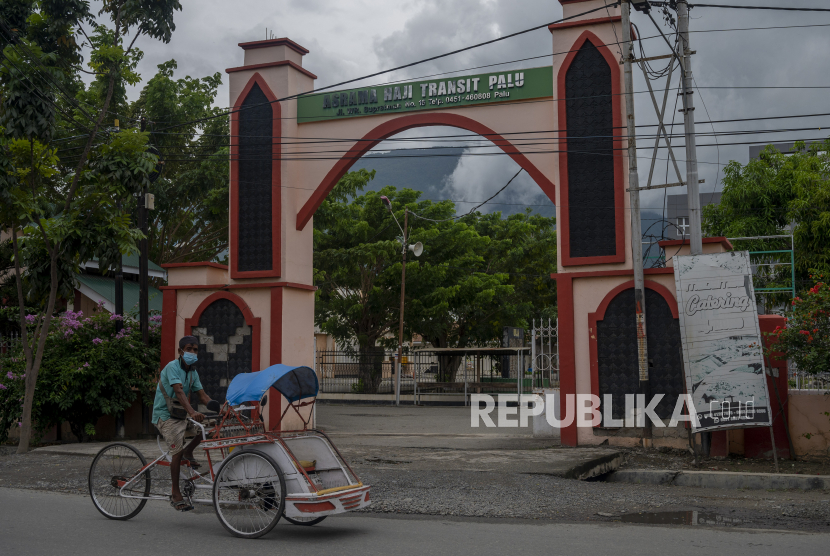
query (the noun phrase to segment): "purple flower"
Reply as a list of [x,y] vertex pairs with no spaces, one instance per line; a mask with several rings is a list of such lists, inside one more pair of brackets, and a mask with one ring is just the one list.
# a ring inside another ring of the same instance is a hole
[[118,314],[114,314],[110,315],[110,321],[114,321],[116,320],[123,321],[123,316]]
[[0,390],[4,390],[8,388],[7,387],[1,383],[0,384]]
[[84,362],[86,363],[82,366],[84,367],[88,367],[90,366],[88,362]]
[[100,338],[97,338],[97,337],[92,340],[92,343],[97,345],[100,344],[101,344],[105,341]]
[[26,321],[31,324],[32,322],[33,324],[36,319],[36,315],[29,314],[25,316]]
[[18,427],[22,427],[22,422],[18,422]]
[[7,371],[7,378],[12,379],[14,379],[15,378],[13,374],[9,371],[8,373]]

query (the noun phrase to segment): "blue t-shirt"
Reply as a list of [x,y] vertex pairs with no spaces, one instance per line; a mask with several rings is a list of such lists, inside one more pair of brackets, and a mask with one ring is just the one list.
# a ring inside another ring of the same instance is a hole
[[166,392],[171,399],[177,399],[172,385],[181,384],[186,397],[189,397],[191,393],[201,391],[203,387],[199,379],[199,376],[196,370],[192,368],[188,373],[182,368],[177,358],[166,365],[160,374],[160,378],[156,393],[153,407],[152,422],[154,425],[160,419],[164,421],[168,420],[170,417],[165,398],[160,389],[164,387]]

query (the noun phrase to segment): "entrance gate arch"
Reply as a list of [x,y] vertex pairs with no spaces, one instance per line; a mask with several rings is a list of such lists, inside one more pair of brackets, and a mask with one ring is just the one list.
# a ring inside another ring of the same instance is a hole
[[[607,17],[575,19],[551,26],[553,64],[547,67],[430,79],[311,94],[317,77],[302,65],[307,50],[288,38],[239,43],[244,53],[243,65],[228,69],[231,115],[230,229],[229,267],[212,262],[167,264],[168,285],[164,287],[162,361],[174,358],[176,342],[204,299],[218,292],[229,292],[241,298],[260,322],[257,343],[261,369],[275,363],[309,365],[314,359],[314,306],[312,220],[315,209],[357,159],[386,138],[414,127],[450,126],[486,137],[529,174],[556,206],[558,229],[557,289],[561,395],[592,393],[589,316],[612,289],[632,278],[630,220],[626,190],[627,167],[622,123],[626,118],[615,28],[621,22],[619,7],[607,7]],[[562,431],[563,445],[599,443],[591,430],[578,430],[574,424]],[[604,5],[603,0],[561,0],[565,18]],[[674,291],[670,268],[647,272],[650,279]],[[275,426],[281,405],[271,402],[264,416],[269,427]]]

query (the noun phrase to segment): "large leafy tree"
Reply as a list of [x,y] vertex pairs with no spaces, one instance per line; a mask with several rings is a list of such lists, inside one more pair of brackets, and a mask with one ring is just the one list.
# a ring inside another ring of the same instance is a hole
[[137,99],[128,109],[134,119],[144,118],[147,123],[151,142],[161,153],[164,165],[163,176],[149,188],[156,198],[156,209],[150,213],[149,234],[150,258],[159,263],[213,260],[228,249],[228,119],[214,117],[222,110],[212,106],[222,79],[219,73],[207,77],[174,79],[173,75],[177,65],[174,59],[158,65],[158,73],[148,81]]
[[[79,262],[97,255],[105,265],[134,248],[137,235],[131,228],[129,215],[115,202],[143,183],[155,165],[156,157],[147,152],[147,135],[136,131],[108,132],[103,126],[118,114],[121,90],[140,79],[134,69],[140,56],[134,45],[142,35],[169,43],[174,28],[173,13],[182,8],[178,0],[104,0],[101,10],[95,15],[85,0],[42,0],[38,2],[11,0],[0,4],[0,33],[3,59],[0,63],[0,126],[3,132],[0,148],[0,195],[3,199],[2,227],[11,231],[20,326],[25,362],[25,390],[19,453],[27,452],[32,428],[32,405],[47,338],[59,293],[70,285],[69,278]],[[94,74],[94,84],[85,89],[80,78],[81,71]],[[89,48],[87,68],[82,67],[82,47]],[[24,302],[37,305],[37,314],[28,315]]]
[[[830,274],[830,138],[823,143],[806,146],[803,142],[797,143],[791,153],[780,153],[771,146],[764,150],[759,158],[744,165],[733,161],[726,167],[723,180],[724,186],[720,204],[707,206],[704,210],[703,232],[712,236],[743,237],[766,236],[793,233],[795,245],[795,271],[797,292],[813,284],[809,274]],[[790,267],[779,263],[789,263],[789,259],[771,255],[763,260],[759,259],[752,262],[776,266],[758,267],[767,284],[774,286],[791,286]],[[765,251],[790,248],[789,241],[754,240],[740,242],[737,247],[754,251]]]
[[[354,346],[360,353],[397,345],[401,270],[401,231],[380,196],[389,197],[397,220],[402,224],[407,211],[409,243],[422,242],[425,247],[422,257],[408,259],[407,268],[405,334],[417,334],[436,347],[465,347],[497,342],[505,325],[525,326],[532,317],[555,316],[555,289],[549,275],[556,269],[556,242],[553,219],[530,214],[519,214],[503,219],[500,213],[485,215],[475,213],[456,218],[454,203],[420,200],[421,192],[391,187],[358,195],[375,174],[363,170],[345,175],[315,215],[315,281],[318,285],[315,321],[321,329],[333,335],[342,347]],[[449,359],[441,365],[442,379],[453,381],[459,360]],[[377,386],[375,377],[362,377],[364,388]]]

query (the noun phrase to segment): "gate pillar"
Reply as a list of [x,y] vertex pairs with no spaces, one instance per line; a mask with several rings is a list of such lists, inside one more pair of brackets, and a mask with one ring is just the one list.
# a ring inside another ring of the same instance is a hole
[[[301,187],[297,173],[302,168],[292,167],[284,157],[284,143],[289,151],[296,148],[288,138],[297,137],[296,101],[283,99],[311,90],[316,76],[302,67],[302,58],[309,51],[289,39],[283,38],[238,44],[244,51],[244,65],[228,69],[231,113],[230,148],[229,245],[227,266],[211,262],[177,263],[163,265],[168,271],[168,285],[162,288],[164,297],[162,321],[162,365],[175,358],[178,338],[196,328],[205,347],[213,341],[210,327],[196,326],[207,299],[221,292],[239,308],[233,312],[258,325],[240,328],[241,333],[215,339],[215,344],[228,343],[228,348],[210,361],[232,359],[230,342],[238,336],[254,351],[248,371],[255,372],[277,363],[313,366],[314,304],[312,227],[297,231],[295,219],[308,194]],[[273,392],[263,413],[267,429],[274,430],[287,401]],[[283,430],[302,427],[297,415],[286,414]],[[256,336],[248,341],[248,333]]]

